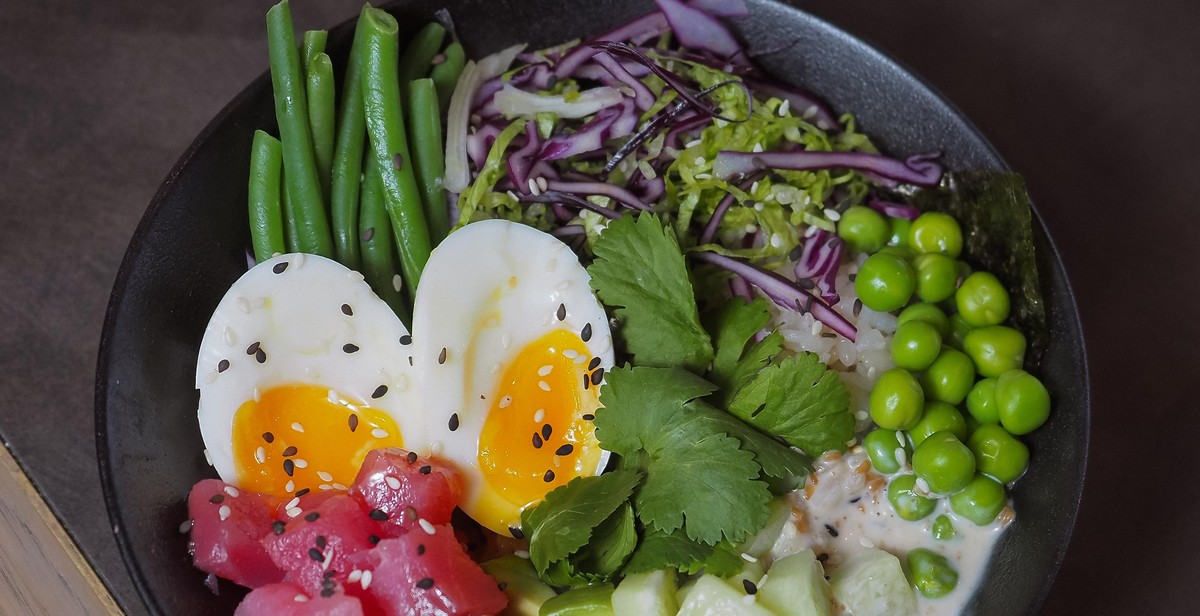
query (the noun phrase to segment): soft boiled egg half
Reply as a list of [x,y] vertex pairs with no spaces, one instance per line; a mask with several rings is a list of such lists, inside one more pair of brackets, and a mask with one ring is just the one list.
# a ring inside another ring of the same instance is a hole
[[597,444],[592,423],[604,374],[612,365],[612,340],[605,313],[589,287],[589,276],[572,251],[555,237],[515,222],[492,220],[469,224],[451,234],[431,254],[415,296],[412,334],[357,273],[321,256],[282,254],[255,266],[232,286],[215,311],[201,343],[196,380],[200,395],[198,417],[208,456],[224,481],[259,492],[287,496],[303,490],[340,490],[351,484],[368,450],[397,445],[450,462],[461,472],[466,489],[461,508],[479,523],[500,534],[520,527],[520,511],[541,501],[546,493],[575,477],[600,473],[609,457]]

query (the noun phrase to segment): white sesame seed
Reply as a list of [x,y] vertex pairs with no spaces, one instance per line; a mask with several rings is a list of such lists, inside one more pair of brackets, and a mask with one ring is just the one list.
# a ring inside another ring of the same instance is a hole
[[347,583],[351,583],[351,584],[359,582],[364,572],[358,569],[353,569],[347,577]]
[[371,583],[372,579],[372,570],[366,570],[362,572],[360,580],[361,587],[363,590],[367,590]]
[[434,441],[430,446],[430,455],[436,457],[441,454],[443,449],[443,445],[441,441]]
[[561,468],[561,460],[559,457],[555,456],[552,462],[554,467],[557,468]]
[[895,453],[895,457],[899,466],[904,467],[907,462],[907,456],[906,451],[902,448],[896,448]]
[[753,209],[756,211],[761,212],[765,210],[764,205],[760,202],[756,202],[754,205]]
[[302,469],[308,467],[308,462],[304,459],[299,458],[295,458],[294,463],[296,468],[300,468]]
[[299,422],[293,422],[291,425],[291,429],[297,432],[301,433],[305,432],[303,427]]
[[548,190],[548,184],[547,180],[543,177],[538,177],[536,181],[538,188],[542,191]]
[[866,537],[860,537],[859,542],[862,546],[867,548],[872,549],[876,547],[875,543]]
[[285,491],[288,492],[293,492],[295,489],[295,484],[293,480],[289,480],[285,486]]
[[343,484],[335,482],[334,482],[331,487],[335,490],[345,491],[349,488]]
[[562,352],[562,355],[568,359],[574,359],[580,356],[578,352],[571,349],[567,349]]
[[224,492],[231,497],[235,498],[239,496],[240,494],[239,490],[233,486],[225,486]]
[[392,278],[392,284],[393,288],[396,292],[400,292],[403,287],[403,277],[399,274],[394,274]]
[[300,502],[300,497],[295,497],[289,501],[285,507],[285,509],[289,509],[296,508]]
[[[755,153],[760,153],[764,151],[764,149],[761,143],[755,143],[752,148],[752,152]],[[754,184],[757,185],[757,182]]]
[[710,179],[713,177],[710,173],[702,172],[703,173],[698,173],[694,175],[694,179],[701,180]]
[[331,550],[326,550],[324,559],[322,563],[322,571],[327,571],[330,564],[334,555],[335,550],[329,549]]
[[741,558],[751,563],[755,563],[759,560],[757,558],[747,553],[742,553]]
[[294,602],[301,603],[309,601],[308,597],[302,594],[297,594],[294,598]]
[[544,420],[545,414],[545,409],[538,409],[535,413],[533,418],[535,423],[540,423]]
[[374,428],[371,433],[374,438],[382,439],[386,438],[390,435],[387,431],[380,428]]
[[434,535],[436,531],[435,527],[429,522],[423,518],[418,519],[418,523],[422,529],[429,535]]
[[869,412],[861,410],[856,412],[855,413],[855,418],[860,421],[865,421],[869,416]]
[[536,181],[534,178],[528,178],[527,183],[528,188],[530,193],[534,196],[540,195],[540,190]]
[[746,605],[753,605],[756,601],[756,595],[750,594],[746,594],[741,599],[742,603]]
[[286,509],[286,513],[290,519],[299,516],[302,512],[301,508],[296,507]]
[[904,434],[897,430],[894,434],[897,441],[902,447],[906,444]]
[[511,335],[507,332],[503,332],[501,335],[501,345],[503,349],[508,349],[511,345],[512,340],[511,339]]
[[768,573],[764,573],[757,583],[756,586],[761,588],[765,583],[767,580],[769,576],[769,571]]
[[812,118],[817,115],[818,111],[817,106],[813,105],[805,109],[802,115],[803,118],[807,120]]
[[704,156],[699,156],[694,159],[694,164],[698,166],[704,165],[707,162]]
[[931,491],[926,481],[922,478],[918,477],[915,481],[915,486],[919,491],[927,494],[931,492]]
[[524,559],[528,560],[530,557],[529,552],[524,550],[518,550],[514,552],[514,556]]
[[204,449],[203,452],[204,458],[208,466],[213,466],[213,464],[209,453],[207,449]]
[[510,406],[512,402],[512,397],[509,395],[505,395],[499,400],[498,407],[502,409],[506,408]]
[[542,380],[538,382],[538,387],[544,391],[551,391],[551,388],[547,381]]
[[235,299],[235,304],[244,314],[249,314],[251,310],[250,302],[243,297],[239,297]]
[[543,377],[549,375],[553,369],[553,365],[544,365],[538,369],[538,376]]
[[519,201],[519,197],[514,191],[510,190],[505,193],[512,199],[515,201]]
[[401,485],[400,481],[396,478],[388,475],[385,479],[386,484],[392,489],[399,489]]
[[189,532],[193,526],[194,520],[189,519],[181,523],[178,530],[180,534],[185,534]]
[[318,471],[317,474],[320,479],[325,482],[332,482],[332,474],[324,471]]
[[221,521],[227,520],[231,515],[231,508],[227,505],[223,505],[218,509],[219,516]]
[[835,222],[840,220],[841,216],[841,213],[834,209],[825,209],[824,214],[828,219]]
[[777,233],[771,235],[770,243],[772,247],[777,249],[782,247],[783,243],[783,238],[781,234]]
[[330,388],[327,393],[327,400],[332,403],[337,404],[340,398],[336,391]]
[[823,325],[821,321],[814,320],[811,329],[811,334],[815,336],[820,334],[822,329]]
[[685,145],[685,148],[689,149],[697,146],[702,144],[702,139],[696,139],[689,142]]
[[574,364],[579,365],[586,364],[589,360],[589,356],[581,354],[576,357],[573,361]]
[[790,108],[790,100],[785,99],[779,107],[778,110],[778,115],[781,117],[786,117]]
[[253,392],[253,399],[255,403],[257,403],[261,401],[261,395],[260,390],[256,387]]
[[323,483],[318,486],[318,490],[325,491],[329,491],[333,489],[332,485],[325,483]]
[[233,346],[237,343],[237,338],[234,330],[230,327],[225,327],[223,331],[223,340],[227,346]]

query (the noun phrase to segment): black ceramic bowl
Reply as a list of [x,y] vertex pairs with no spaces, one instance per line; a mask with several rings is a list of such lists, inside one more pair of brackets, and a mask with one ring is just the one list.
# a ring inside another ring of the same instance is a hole
[[[265,73],[230,103],[195,140],[154,197],[132,239],[115,284],[104,328],[97,374],[96,422],[100,469],[117,542],[141,595],[153,613],[178,615],[231,613],[242,592],[227,584],[216,597],[203,584],[204,575],[192,567],[179,526],[186,518],[185,496],[194,481],[215,475],[205,462],[195,413],[198,398],[193,379],[198,346],[208,319],[228,287],[245,271],[248,240],[245,178],[253,129],[275,130],[270,79]],[[1074,299],[1055,247],[1038,219],[1035,232],[1052,336],[1041,374],[1056,403],[1050,422],[1027,439],[1035,461],[1014,492],[1017,520],[1001,540],[982,587],[968,607],[975,614],[1009,614],[1035,612],[1048,591],[1068,543],[1082,487],[1089,422],[1089,391],[1084,348]],[[854,111],[862,128],[887,151],[900,155],[941,149],[949,169],[1007,168],[1001,158],[961,115],[920,80],[877,51],[836,28],[795,9],[766,1],[750,0],[750,16],[733,21],[737,32],[756,49],[785,49],[761,58],[761,64],[777,77],[820,93],[839,111]],[[564,11],[559,0],[468,0],[449,7],[473,58],[523,40],[538,47],[593,33],[649,10],[645,0],[581,2]],[[421,0],[392,7],[406,28],[427,22],[446,2]],[[332,30],[328,46],[338,66],[348,50],[352,21]]]

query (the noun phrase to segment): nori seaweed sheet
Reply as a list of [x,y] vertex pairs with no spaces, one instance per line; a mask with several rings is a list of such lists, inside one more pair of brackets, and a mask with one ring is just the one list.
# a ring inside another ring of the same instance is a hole
[[1012,307],[1009,321],[1027,336],[1026,369],[1032,371],[1040,364],[1049,336],[1042,290],[1036,260],[1032,226],[1033,220],[1032,208],[1023,177],[1017,173],[993,171],[948,172],[938,187],[917,191],[909,201],[920,210],[944,212],[955,217],[963,228],[964,240],[963,259],[973,266],[993,273],[1005,284],[1010,294]]

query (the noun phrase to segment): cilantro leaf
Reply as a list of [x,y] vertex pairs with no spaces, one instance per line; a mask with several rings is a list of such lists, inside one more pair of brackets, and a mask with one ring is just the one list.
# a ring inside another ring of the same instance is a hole
[[697,563],[701,563],[713,550],[712,546],[703,545],[689,539],[681,529],[669,533],[649,528],[623,569],[625,575],[650,572],[671,567],[678,570],[690,570]]
[[[736,545],[728,541],[724,541],[714,546],[711,552],[702,563],[704,572],[721,577],[728,577],[736,574],[742,569],[743,561]],[[700,569],[695,568],[684,571],[686,573],[697,573]]]
[[587,268],[591,278],[591,286],[605,305],[615,307],[615,314],[622,324],[617,333],[637,365],[656,367],[684,366],[698,372],[703,371],[714,355],[709,335],[701,326],[685,261],[674,235],[653,215],[623,216],[611,222],[594,244],[595,261]]
[[544,576],[552,563],[565,559],[588,543],[596,529],[629,498],[642,476],[638,471],[622,469],[598,476],[578,477],[548,493],[543,502],[522,512],[522,527],[530,541],[530,558],[539,574]]
[[640,449],[651,450],[653,443],[659,439],[662,428],[670,424],[674,414],[680,410],[686,402],[712,393],[716,389],[714,385],[688,371],[677,368],[650,368],[625,366],[612,369],[605,376],[606,382],[600,393],[601,408],[595,413],[596,436],[604,449],[625,456],[632,456]]
[[787,484],[798,478],[803,478],[812,471],[811,460],[807,455],[791,448],[727,412],[709,405],[703,401],[698,400],[689,404],[696,412],[706,414],[707,420],[714,423],[714,429],[725,433],[739,440],[743,449],[752,452],[757,462],[766,476],[782,480]]
[[783,336],[777,332],[772,332],[763,339],[751,345],[733,370],[728,382],[721,392],[718,400],[722,406],[727,407],[738,392],[774,359],[782,350]]
[[770,320],[770,314],[763,298],[757,298],[751,302],[746,302],[743,298],[735,297],[702,315],[702,319],[713,340],[715,352],[711,367],[707,375],[712,382],[722,387],[728,386],[748,344],[754,335],[766,327]]
[[630,503],[625,503],[606,519],[595,531],[592,539],[584,550],[578,553],[571,559],[576,569],[607,578],[619,572],[636,547],[638,540],[634,511]]
[[829,449],[845,449],[846,442],[853,436],[854,419],[849,410],[849,393],[835,372],[819,361],[814,353],[802,353],[771,364],[757,373],[753,379],[735,393],[728,407],[732,414],[768,433],[779,435],[789,443],[813,455],[818,455]]

